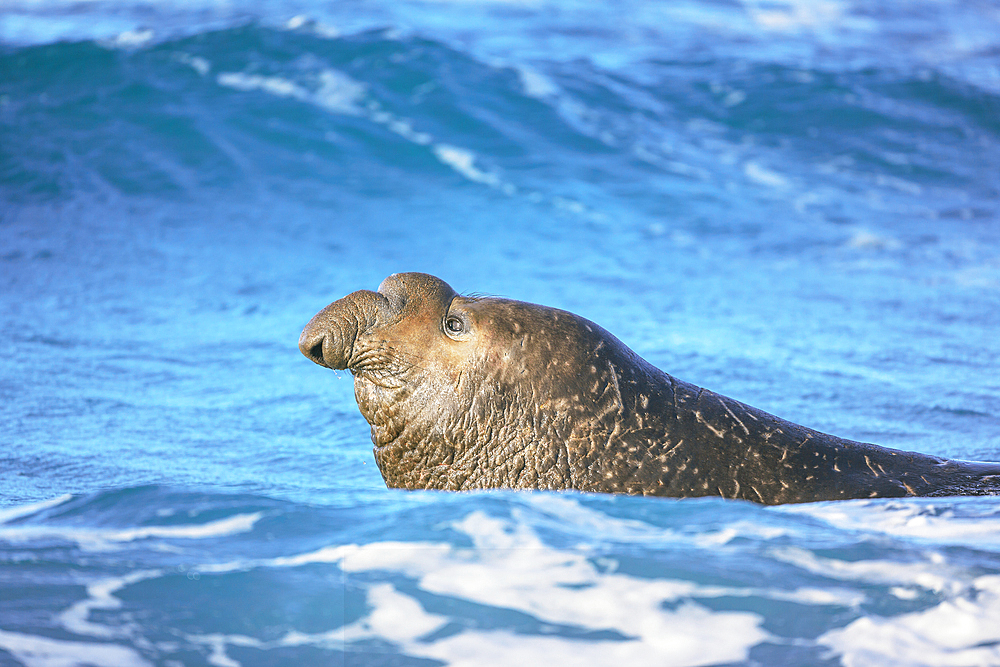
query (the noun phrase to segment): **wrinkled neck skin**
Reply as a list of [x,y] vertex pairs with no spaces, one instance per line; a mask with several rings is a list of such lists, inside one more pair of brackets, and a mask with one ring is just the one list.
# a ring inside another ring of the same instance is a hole
[[394,345],[393,339],[403,340],[404,333],[392,325],[359,337],[355,345],[361,355],[366,350],[381,350],[391,361],[391,372],[353,370],[357,404],[371,426],[376,460],[387,484],[392,487],[449,489],[504,488],[558,489],[593,487],[591,477],[573,442],[582,416],[597,409],[604,416],[618,411],[618,401],[608,394],[609,386],[595,377],[591,383],[597,394],[568,396],[563,388],[577,382],[579,359],[568,359],[543,341],[551,337],[567,338],[581,325],[580,319],[566,312],[549,309],[525,309],[526,304],[498,299],[463,299],[466,313],[473,317],[488,307],[490,313],[475,323],[484,336],[461,354],[449,355],[433,344],[413,353],[412,321],[400,318],[408,345]]

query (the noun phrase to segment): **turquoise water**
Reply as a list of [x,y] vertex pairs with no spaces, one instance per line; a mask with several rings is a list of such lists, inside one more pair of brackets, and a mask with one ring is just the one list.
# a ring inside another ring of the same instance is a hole
[[602,664],[719,665],[1000,665],[1000,503],[990,498],[852,502],[773,508],[716,499],[671,500],[540,493],[407,493],[384,488],[349,378],[311,365],[295,348],[300,328],[325,304],[401,270],[434,273],[463,293],[497,294],[572,310],[599,323],[669,373],[802,424],[848,438],[957,458],[1000,461],[1000,40],[1000,15],[991,3],[911,2],[876,10],[847,2],[528,3],[73,3],[12,0],[0,14],[0,665],[417,665]]

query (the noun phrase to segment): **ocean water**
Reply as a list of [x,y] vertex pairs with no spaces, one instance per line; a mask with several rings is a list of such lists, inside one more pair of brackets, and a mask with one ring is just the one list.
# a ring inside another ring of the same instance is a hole
[[775,507],[711,498],[681,500],[560,493],[448,493],[387,490],[375,466],[367,426],[355,407],[350,375],[317,368],[296,350],[299,330],[325,304],[401,270],[434,273],[463,293],[490,293],[572,310],[603,325],[651,362],[676,376],[808,426],[857,440],[962,459],[1000,460],[1000,9],[980,0],[915,0],[878,6],[849,0],[594,2],[522,0],[320,2],[3,0],[0,23],[0,666],[63,667],[338,665],[1000,665],[1000,498],[877,500]]

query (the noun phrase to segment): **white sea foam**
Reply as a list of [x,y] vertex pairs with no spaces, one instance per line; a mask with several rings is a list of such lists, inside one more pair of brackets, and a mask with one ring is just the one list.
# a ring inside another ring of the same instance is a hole
[[222,72],[216,76],[217,82],[223,86],[246,92],[255,90],[259,90],[280,97],[289,97],[302,100],[308,100],[311,96],[309,92],[297,84],[282,77],[257,75],[237,72]]
[[24,516],[28,516],[49,508],[57,506],[66,502],[72,498],[71,494],[66,494],[54,498],[29,504],[7,508],[0,509],[0,525]]
[[[423,592],[526,613],[541,622],[621,635],[624,639],[575,641],[561,636],[534,636],[502,631],[468,630],[432,640],[427,637],[449,623],[449,618],[425,611],[418,598],[385,582],[371,585],[366,592],[370,613],[340,630],[315,634],[292,632],[278,642],[257,642],[258,648],[308,644],[319,646],[372,639],[391,642],[408,655],[437,659],[453,665],[537,663],[550,657],[564,663],[584,661],[592,665],[617,665],[623,660],[653,660],[660,665],[691,666],[745,660],[751,647],[769,638],[759,615],[745,612],[714,612],[692,600],[696,598],[751,595],[750,590],[705,586],[689,581],[645,578],[614,572],[614,563],[591,557],[587,550],[552,548],[541,541],[525,521],[497,519],[475,511],[452,525],[472,539],[472,549],[444,543],[386,542],[330,546],[294,556],[231,562],[197,567],[203,573],[244,570],[256,567],[296,567],[316,563],[335,563],[347,575],[384,571],[394,572],[415,580]],[[569,499],[532,499],[532,506],[572,517],[577,523],[598,526],[601,515]],[[843,598],[830,594],[819,600],[816,590],[771,591],[771,598],[830,604],[843,603]],[[604,517],[619,529],[634,534],[652,528],[638,521],[620,521]],[[220,666],[232,665],[217,637],[197,640],[213,646]],[[665,602],[677,604],[675,609],[664,609]]]
[[217,537],[249,532],[258,520],[263,516],[263,512],[245,513],[201,524],[172,525],[164,526],[150,526],[111,532],[109,539],[116,541],[129,541],[154,537],[167,538],[198,539]]
[[8,652],[27,667],[151,667],[151,664],[133,649],[129,647],[108,643],[80,642],[54,639],[32,635],[0,630],[0,647]]
[[778,173],[763,167],[755,162],[750,161],[744,165],[744,174],[752,181],[758,184],[777,189],[783,189],[790,186],[790,181],[784,176]]
[[[633,519],[626,519],[610,515],[579,502],[576,498],[546,494],[529,495],[526,500],[534,509],[558,517],[562,528],[571,525],[583,529],[587,532],[586,542],[593,544],[595,533],[611,540],[626,540],[631,544],[644,543],[668,544],[673,543],[711,547],[722,546],[737,538],[754,538],[766,541],[793,535],[794,527],[767,525],[752,521],[740,520],[731,522],[714,529],[703,528],[697,532],[679,531]],[[515,508],[514,519],[532,521]]]
[[[367,94],[367,86],[336,70],[328,69],[320,72],[316,77],[318,84],[314,91],[308,86],[283,77],[237,72],[221,72],[215,78],[219,85],[246,92],[259,91],[279,97],[297,100],[336,113],[348,115],[361,115],[419,146],[427,146],[438,160],[470,181],[493,188],[509,196],[518,194],[518,186],[479,166],[476,154],[469,149],[437,141],[431,134],[415,129],[411,120],[386,111],[374,100],[365,101]],[[586,116],[586,109],[561,96],[557,87],[540,74],[529,69],[518,69],[526,94],[541,98],[558,97],[558,110],[569,119]],[[557,208],[585,217],[594,222],[606,222],[606,216],[590,209],[578,201],[556,196],[551,198],[551,204]],[[292,18],[291,27],[297,28],[304,24],[305,18]],[[613,137],[596,134],[609,145],[614,143]],[[188,63],[200,70],[199,64]]]
[[920,588],[939,594],[957,594],[966,588],[963,569],[949,565],[944,556],[937,552],[924,552],[924,561],[903,562],[888,560],[844,560],[819,556],[811,551],[794,546],[771,550],[771,555],[778,560],[794,565],[817,575],[857,583],[891,585]]
[[626,519],[615,517],[587,506],[575,498],[550,494],[528,494],[525,499],[532,509],[555,516],[565,525],[566,523],[611,537],[633,540],[645,537],[653,537],[660,540],[675,534],[670,530],[635,519]]
[[515,67],[522,87],[526,95],[538,99],[544,100],[548,98],[556,96],[560,91],[559,87],[550,79],[533,68],[523,65],[519,65]]
[[341,72],[331,69],[326,69],[319,73],[319,87],[313,95],[313,99],[322,108],[338,113],[355,115],[361,113],[361,108],[360,104],[366,93],[366,86]]
[[280,76],[268,76],[238,72],[223,72],[217,75],[216,80],[220,85],[242,91],[261,91],[278,97],[289,98],[308,103],[336,113],[355,115],[362,113],[360,104],[364,97],[366,89],[364,85],[337,70],[327,69],[318,73],[316,90],[312,90],[298,83]]
[[476,158],[472,151],[446,144],[438,144],[433,147],[434,155],[442,162],[470,180],[494,187],[500,185],[500,179],[494,174],[479,169],[475,164]]
[[781,2],[746,2],[748,12],[757,26],[770,32],[787,32],[807,28],[823,28],[842,21],[844,17],[844,8],[841,3],[824,0],[785,0]]
[[[621,641],[609,640],[572,641],[560,636],[524,634],[501,630],[473,630],[450,635],[442,639],[400,642],[406,654],[440,660],[452,667],[477,667],[481,665],[579,664],[614,667],[627,663],[653,664],[665,667],[683,667],[745,661],[748,647],[766,638],[755,615],[736,612],[713,612],[697,604],[686,603],[671,611],[658,609],[655,617],[649,617],[647,609],[638,608],[630,629],[641,632]],[[393,597],[369,597],[369,604],[377,605]],[[422,622],[435,621],[434,617],[424,614],[419,616]]]
[[[247,636],[219,634],[186,636],[188,640],[209,647],[208,663],[221,667],[240,667],[227,650],[233,646],[251,646],[263,650],[306,645],[336,649],[372,639],[391,643],[403,654],[443,661],[450,666],[552,662],[609,665],[640,661],[663,665],[694,666],[746,660],[751,647],[774,638],[762,628],[763,618],[754,612],[712,611],[698,600],[740,597],[782,600],[808,605],[859,609],[871,585],[888,586],[896,599],[917,600],[923,590],[946,599],[927,610],[886,618],[868,615],[820,637],[816,644],[839,656],[848,667],[865,664],[995,665],[1000,623],[1000,576],[975,577],[934,550],[923,552],[924,560],[905,562],[887,560],[842,560],[820,556],[804,548],[782,546],[771,550],[772,557],[828,579],[841,579],[847,587],[784,589],[708,586],[692,581],[642,577],[616,571],[615,562],[594,556],[588,547],[554,548],[543,542],[524,518],[504,519],[474,511],[451,525],[470,539],[471,548],[445,543],[387,542],[333,545],[296,555],[196,566],[201,573],[221,573],[254,568],[292,568],[318,563],[336,564],[347,575],[387,572],[413,580],[419,592],[404,591],[384,580],[367,586],[367,614],[344,627],[316,633],[290,632],[278,639],[266,641]],[[420,592],[523,613],[543,624],[618,635],[617,639],[573,639],[561,634],[528,634],[501,628],[484,630],[471,627],[434,636],[454,620],[424,608]],[[88,596],[58,616],[66,630],[103,639],[129,636],[136,628],[104,626],[89,620],[93,610],[113,610],[121,604],[114,594],[123,587],[161,574],[151,570],[88,584]],[[545,512],[579,526],[632,540],[660,530],[639,520],[610,517],[572,498],[540,497],[527,500],[531,510]],[[723,524],[706,547],[726,549],[743,528]],[[787,535],[781,528],[762,531],[775,537]],[[667,542],[686,537],[667,532]]]
[[91,622],[89,618],[91,611],[96,609],[107,610],[119,608],[122,603],[113,593],[127,586],[143,580],[157,577],[163,574],[158,569],[147,571],[138,571],[122,577],[116,577],[90,582],[86,588],[88,597],[72,605],[58,615],[58,620],[63,627],[75,634],[100,638],[111,638],[129,636],[129,626],[118,628]]
[[230,635],[219,633],[200,635],[185,635],[186,639],[194,643],[201,644],[209,647],[210,652],[206,659],[209,664],[215,667],[241,667],[241,663],[228,656],[227,649],[229,645],[246,646],[257,648],[268,648],[267,644],[254,638],[243,635]]
[[[543,622],[618,633],[627,639],[574,642],[561,637],[515,635],[504,631],[467,631],[436,640],[420,639],[443,624],[445,619],[426,613],[414,598],[405,603],[405,615],[385,607],[390,604],[398,609],[406,596],[385,584],[369,590],[370,614],[344,630],[353,639],[375,638],[390,625],[393,639],[407,654],[445,660],[449,665],[510,664],[559,656],[567,663],[583,660],[592,665],[618,665],[622,660],[647,659],[662,665],[697,665],[744,660],[750,648],[770,636],[760,628],[761,616],[744,612],[715,612],[688,600],[693,596],[717,597],[730,591],[678,580],[650,579],[601,571],[583,551],[548,548],[528,527],[475,512],[453,525],[473,539],[474,549],[458,549],[448,545],[372,544],[342,548],[341,568],[348,573],[390,569],[417,579],[422,590],[490,606],[521,611]],[[675,610],[663,609],[664,602],[681,602]]]
[[320,22],[305,15],[297,15],[286,21],[285,28],[289,30],[303,30],[324,38],[333,39],[340,37],[341,33],[336,27]]
[[509,195],[516,194],[517,188],[513,184],[503,181],[497,174],[481,169],[477,164],[476,155],[468,149],[444,143],[436,143],[432,135],[414,129],[410,120],[385,111],[375,100],[364,104],[367,86],[336,70],[327,69],[317,75],[318,86],[314,92],[303,85],[282,77],[234,72],[222,72],[215,77],[219,85],[246,92],[259,91],[279,97],[293,99],[336,113],[351,115],[362,115],[417,145],[430,147],[433,154],[438,160],[471,181],[495,188]]
[[391,584],[381,583],[370,587],[367,592],[367,599],[372,611],[359,621],[347,626],[343,630],[344,641],[349,642],[361,639],[376,638],[402,645],[412,645],[421,638],[446,625],[449,621],[448,617],[427,613],[417,600],[396,590]]
[[414,143],[420,145],[428,145],[432,143],[433,137],[427,133],[414,130],[410,120],[389,117],[385,124],[392,131]]
[[146,28],[135,28],[137,29],[124,31],[109,39],[98,42],[106,48],[119,49],[135,49],[146,45],[152,41],[155,36],[154,30]]
[[180,52],[175,55],[175,59],[180,62],[189,66],[202,76],[206,76],[211,70],[211,65],[209,61],[202,57]]
[[261,511],[247,514],[241,514],[201,524],[161,525],[122,529],[100,529],[45,525],[7,526],[0,525],[0,538],[12,543],[21,543],[46,538],[64,539],[76,543],[84,550],[97,551],[104,551],[118,548],[121,544],[138,540],[155,538],[176,539],[200,539],[227,536],[250,531],[262,515]]
[[[976,547],[1000,546],[1000,514],[993,516],[963,516],[950,509],[938,510],[938,505],[927,502],[911,502],[889,503],[882,501],[855,501],[846,503],[823,503],[775,508],[776,511],[805,514],[819,518],[837,528],[858,531],[868,531],[932,544],[951,545],[964,545]],[[942,502],[946,507],[950,500]]]
[[867,616],[856,620],[844,627],[826,632],[816,640],[839,656],[844,667],[875,665],[887,667],[958,667],[977,666],[988,667],[1000,664],[1000,576],[990,575],[976,578],[967,592],[960,596],[948,599],[929,609],[892,617]]

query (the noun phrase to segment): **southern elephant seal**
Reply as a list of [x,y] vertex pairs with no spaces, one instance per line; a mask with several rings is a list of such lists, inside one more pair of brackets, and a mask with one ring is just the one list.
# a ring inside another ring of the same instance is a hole
[[962,462],[846,440],[785,421],[773,415],[677,379],[649,364],[599,325],[563,310],[505,299],[461,296],[439,278],[419,273],[402,273],[387,277],[376,291],[357,291],[327,306],[307,324],[298,342],[303,354],[319,365],[352,371],[358,406],[370,425],[376,461],[388,487],[462,490],[488,488],[557,489],[682,497],[715,495],[770,504],[855,498],[1000,494],[1000,463]]

